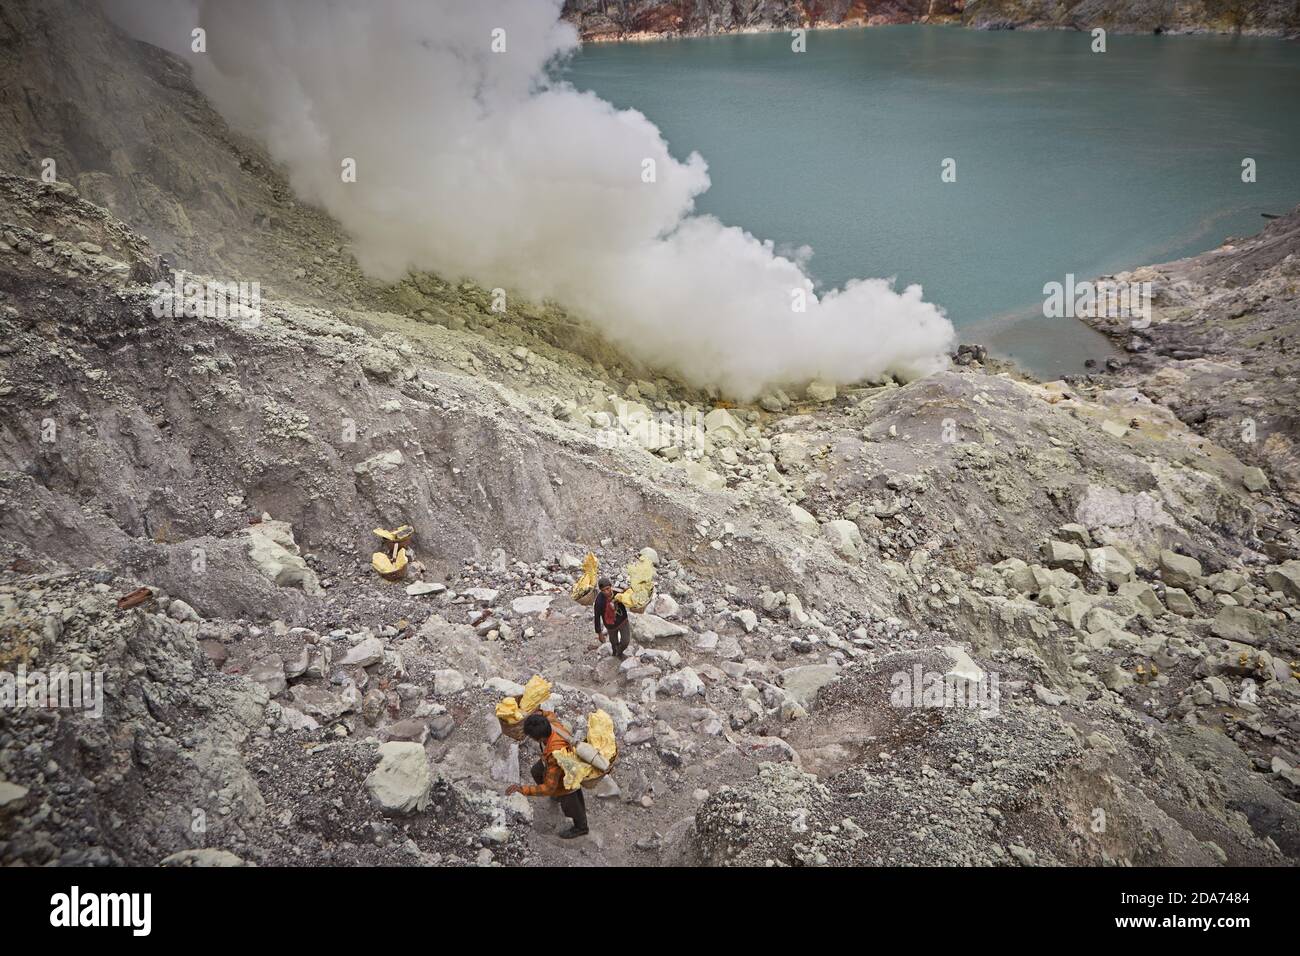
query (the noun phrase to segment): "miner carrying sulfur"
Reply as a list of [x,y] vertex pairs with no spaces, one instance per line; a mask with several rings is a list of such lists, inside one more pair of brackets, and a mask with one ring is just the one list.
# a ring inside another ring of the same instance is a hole
[[612,654],[615,659],[622,660],[631,640],[631,628],[627,608],[622,602],[615,599],[611,581],[607,578],[600,578],[598,585],[598,591],[594,603],[594,612],[595,632],[599,641],[603,642],[602,626],[609,636]]
[[588,829],[584,795],[582,789],[565,790],[563,786],[564,771],[555,758],[555,753],[566,749],[572,740],[572,735],[553,712],[539,710],[529,715],[524,722],[524,733],[541,746],[541,757],[530,769],[536,785],[524,786],[513,784],[507,788],[506,794],[519,793],[529,797],[551,797],[557,799],[563,812],[572,822],[571,828],[558,834],[563,840],[587,835]]

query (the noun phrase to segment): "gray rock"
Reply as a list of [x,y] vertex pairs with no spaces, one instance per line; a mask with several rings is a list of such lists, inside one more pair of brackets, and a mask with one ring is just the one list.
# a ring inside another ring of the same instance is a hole
[[650,642],[668,639],[688,634],[688,629],[682,625],[668,621],[650,612],[632,616],[632,630],[635,639],[641,642]]
[[1135,568],[1131,561],[1114,546],[1105,546],[1087,550],[1087,563],[1091,570],[1109,584],[1118,586],[1133,579]]
[[847,558],[856,559],[863,544],[861,532],[857,525],[851,521],[843,519],[837,519],[826,522],[822,527],[822,534],[836,552]]
[[415,719],[407,719],[398,721],[381,731],[381,738],[390,741],[404,741],[422,744],[428,739],[430,728],[426,721]]
[[394,470],[402,466],[405,462],[404,456],[400,450],[393,450],[379,453],[355,465],[353,471],[359,475],[372,475],[377,472],[386,472]]
[[363,640],[349,649],[337,663],[341,667],[366,667],[381,662],[384,657],[384,644],[378,637],[371,637]]
[[1081,546],[1072,542],[1053,539],[1045,543],[1044,550],[1046,563],[1052,567],[1059,567],[1064,565],[1081,566],[1085,561],[1085,552]]
[[1164,548],[1159,555],[1159,564],[1162,580],[1169,585],[1187,590],[1194,589],[1201,585],[1202,571],[1200,563],[1194,559]]
[[1265,581],[1270,589],[1280,592],[1293,603],[1300,604],[1300,560],[1293,559],[1268,569],[1265,576]]
[[1183,589],[1174,587],[1165,587],[1165,599],[1170,612],[1183,617],[1194,617],[1197,612],[1196,606],[1193,600]]
[[685,698],[705,695],[705,686],[702,680],[692,668],[685,667],[673,673],[665,676],[658,681],[657,688],[660,692],[666,693]]
[[165,868],[232,867],[247,867],[256,865],[247,862],[232,852],[215,848],[194,848],[176,852],[162,859],[158,865]]
[[428,726],[429,733],[437,740],[445,740],[454,730],[456,725],[454,719],[448,714],[440,714],[429,721]]
[[838,667],[828,664],[819,664],[788,668],[780,672],[781,684],[788,695],[805,710],[811,710],[818,691],[838,677]]
[[1253,609],[1237,606],[1226,606],[1221,609],[1214,620],[1211,629],[1213,634],[1224,639],[1255,646],[1262,644],[1269,635],[1273,627],[1269,618],[1261,612]]
[[287,687],[287,682],[282,658],[277,654],[271,654],[256,661],[249,667],[247,674],[248,678],[264,686],[270,696],[274,697],[285,691]]
[[442,669],[434,672],[434,682],[433,691],[436,696],[445,696],[460,693],[468,686],[467,680],[462,673],[454,669]]
[[538,614],[549,609],[554,599],[554,595],[528,595],[514,599],[511,603],[512,610],[516,613],[521,615]]
[[447,589],[445,585],[437,582],[421,582],[414,582],[406,586],[405,593],[409,596],[421,596],[445,592]]
[[172,601],[168,608],[167,612],[168,616],[175,620],[183,622],[197,622],[201,620],[200,616],[197,613],[188,603],[178,599]]

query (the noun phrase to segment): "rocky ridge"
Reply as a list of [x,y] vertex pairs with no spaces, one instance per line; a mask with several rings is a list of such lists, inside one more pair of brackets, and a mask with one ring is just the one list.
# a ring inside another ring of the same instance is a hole
[[688,5],[662,0],[637,0],[614,4],[601,0],[565,0],[564,15],[587,41],[640,40],[753,32],[782,31],[805,27],[822,29],[915,23],[958,24],[979,29],[1056,29],[1081,30],[1099,27],[1122,33],[1247,33],[1265,35],[1294,35],[1300,28],[1300,12],[1291,0],[1268,0],[1252,3],[1241,0],[1021,0],[791,0],[702,0]]

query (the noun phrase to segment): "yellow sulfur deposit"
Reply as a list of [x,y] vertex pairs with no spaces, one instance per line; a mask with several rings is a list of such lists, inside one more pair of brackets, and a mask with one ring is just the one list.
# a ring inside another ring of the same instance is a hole
[[516,723],[523,719],[524,715],[520,708],[519,703],[514,697],[508,697],[499,702],[496,708],[496,716],[501,720],[511,724]]
[[520,710],[526,714],[536,710],[550,695],[552,685],[540,675],[533,675],[526,684],[519,706]]
[[377,528],[372,531],[375,535],[386,541],[404,546],[408,544],[414,533],[413,527],[409,525],[403,525],[396,529],[388,530]]
[[628,566],[626,570],[629,583],[628,589],[617,595],[615,599],[621,603],[631,611],[639,612],[644,611],[653,595],[654,587],[653,583],[654,567],[646,557],[642,557]]
[[601,708],[588,715],[588,725],[587,740],[608,760],[612,761],[616,754],[617,748],[612,717]]
[[408,560],[406,549],[398,547],[395,559],[383,552],[375,552],[372,556],[372,568],[384,578],[390,580],[398,580],[404,577],[407,569]]
[[583,573],[571,589],[571,597],[580,604],[591,604],[594,600],[598,578],[598,561],[594,554],[588,553],[583,562]]
[[[564,773],[563,787],[567,790],[573,790],[599,779],[604,773],[595,767],[579,758],[572,747],[554,753],[554,757]],[[612,719],[604,710],[597,710],[588,715],[587,742],[593,745],[605,760],[612,762],[617,754],[617,748]]]

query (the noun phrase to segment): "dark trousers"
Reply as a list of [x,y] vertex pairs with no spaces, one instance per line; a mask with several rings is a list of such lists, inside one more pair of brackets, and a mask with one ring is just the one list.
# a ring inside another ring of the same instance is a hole
[[[562,811],[571,821],[575,829],[584,830],[588,828],[584,794],[581,787],[572,793],[558,798]],[[544,761],[540,760],[531,767],[531,774],[535,782],[540,785],[544,779],[545,771]]]
[[613,630],[606,627],[610,640],[612,653],[615,658],[621,659],[630,644],[632,635],[630,620],[626,618]]

